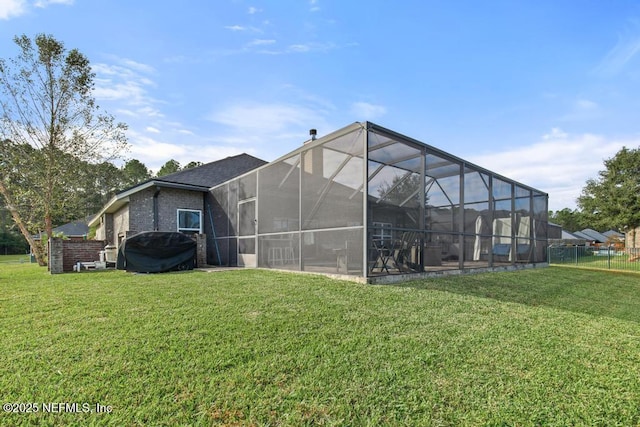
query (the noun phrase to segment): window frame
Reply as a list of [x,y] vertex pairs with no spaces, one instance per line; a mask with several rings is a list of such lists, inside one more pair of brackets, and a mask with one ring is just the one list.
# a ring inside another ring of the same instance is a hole
[[[176,224],[178,232],[187,233],[194,233],[203,234],[203,217],[202,210],[196,209],[178,208],[176,212]],[[199,228],[195,228],[181,227],[180,220],[180,212],[184,212],[197,213],[199,216]]]
[[389,222],[381,222],[373,221],[372,224],[373,231],[372,238],[377,241],[382,243],[382,245],[392,242],[393,238],[393,224]]

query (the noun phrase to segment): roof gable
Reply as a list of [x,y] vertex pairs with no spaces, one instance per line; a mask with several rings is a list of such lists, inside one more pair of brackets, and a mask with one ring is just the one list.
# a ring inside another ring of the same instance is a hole
[[268,163],[265,161],[245,153],[239,155],[233,156],[196,167],[180,171],[153,179],[156,181],[162,181],[167,182],[201,186],[212,187],[236,177]]
[[90,227],[96,225],[101,215],[107,212],[114,212],[128,203],[130,195],[151,187],[167,187],[193,191],[206,192],[211,188],[266,164],[266,161],[244,153],[239,155],[233,156],[157,178],[153,178],[117,193],[89,222]]

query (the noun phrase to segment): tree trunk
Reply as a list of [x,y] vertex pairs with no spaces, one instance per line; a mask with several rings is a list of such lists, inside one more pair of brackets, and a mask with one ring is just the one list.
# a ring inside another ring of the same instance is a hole
[[29,244],[34,254],[39,265],[44,266],[46,265],[45,252],[40,242],[36,242],[31,234],[27,229],[18,211],[14,205],[10,193],[2,181],[0,181],[0,193],[4,197],[7,207],[11,214],[14,221],[20,230],[23,236]]

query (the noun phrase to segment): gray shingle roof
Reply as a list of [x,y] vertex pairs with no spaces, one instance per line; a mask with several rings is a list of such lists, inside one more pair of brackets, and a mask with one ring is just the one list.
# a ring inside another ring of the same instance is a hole
[[607,242],[608,238],[602,234],[592,229],[587,228],[582,230],[582,233],[588,236],[593,240],[597,242],[601,242],[602,243]]
[[581,238],[575,235],[564,230],[562,230],[562,239],[565,240],[586,240],[583,238]]
[[89,231],[89,227],[85,221],[75,221],[68,223],[58,227],[57,227],[52,230],[57,233],[62,233],[66,236],[81,236],[86,235]]
[[160,181],[209,187],[215,186],[263,165],[268,162],[244,153],[239,155],[233,156],[196,167],[177,172],[154,179],[156,181]]
[[[53,228],[54,235],[62,234],[67,237],[81,237],[87,235],[89,231],[89,227],[86,221],[78,220]],[[41,240],[43,233],[40,233],[33,235],[35,240]]]
[[608,230],[608,231],[601,233],[605,236],[609,238],[613,238],[624,239],[625,235],[624,234],[614,230]]
[[594,240],[592,237],[580,231],[576,231],[572,233],[575,236],[581,239],[589,240],[590,241]]

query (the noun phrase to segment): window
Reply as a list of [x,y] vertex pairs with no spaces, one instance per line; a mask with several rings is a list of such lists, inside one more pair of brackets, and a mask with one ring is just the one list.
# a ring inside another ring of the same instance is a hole
[[391,231],[392,224],[384,222],[373,222],[372,226],[373,234],[373,239],[381,243],[383,246],[390,243],[392,238],[392,229]]
[[194,233],[202,233],[202,213],[200,210],[184,209],[177,209],[177,231],[181,232]]

